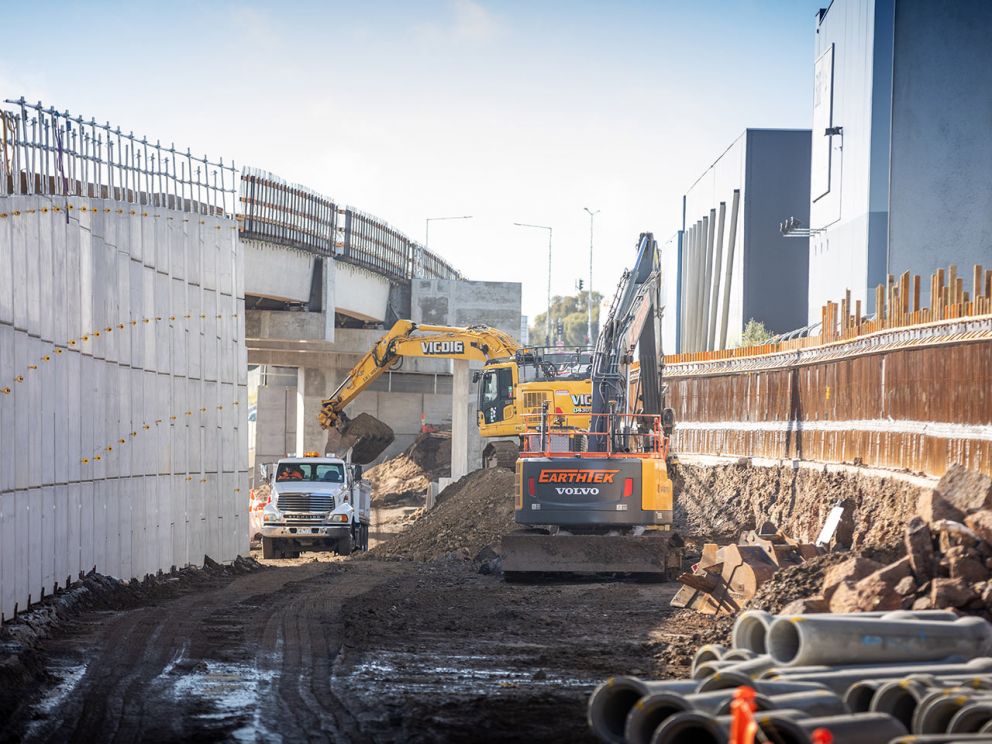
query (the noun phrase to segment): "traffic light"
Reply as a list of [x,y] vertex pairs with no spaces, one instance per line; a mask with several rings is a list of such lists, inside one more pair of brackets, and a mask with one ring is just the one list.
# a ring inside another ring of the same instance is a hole
[[577,282],[577,289],[581,292],[583,289],[584,284],[584,280],[580,278]]

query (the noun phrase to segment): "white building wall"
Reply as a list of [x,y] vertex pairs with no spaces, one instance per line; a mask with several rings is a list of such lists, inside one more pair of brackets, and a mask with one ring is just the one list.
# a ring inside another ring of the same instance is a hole
[[231,560],[247,548],[247,413],[243,257],[234,220],[71,196],[68,222],[63,198],[14,196],[0,199],[0,389],[0,559],[0,613],[6,618],[91,569],[124,579],[203,561],[204,553],[218,560]]

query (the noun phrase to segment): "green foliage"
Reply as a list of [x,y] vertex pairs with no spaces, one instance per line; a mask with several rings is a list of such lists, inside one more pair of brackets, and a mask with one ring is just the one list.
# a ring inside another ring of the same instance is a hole
[[[553,296],[551,314],[552,326],[552,338],[549,345],[554,345],[557,325],[560,320],[564,326],[564,341],[566,346],[570,347],[586,345],[587,322],[587,293],[584,291],[572,296]],[[532,318],[529,332],[531,346],[545,346],[546,326],[546,311]],[[602,300],[602,293],[592,291],[593,343],[598,330],[599,316],[599,307]]]
[[749,320],[744,329],[739,347],[744,347],[764,344],[775,335],[767,329],[763,322],[752,319]]

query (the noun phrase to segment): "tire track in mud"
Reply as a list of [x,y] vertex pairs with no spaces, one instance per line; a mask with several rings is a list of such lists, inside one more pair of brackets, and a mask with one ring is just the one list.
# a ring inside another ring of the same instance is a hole
[[[331,688],[332,666],[348,630],[343,626],[343,610],[349,602],[410,569],[395,563],[342,563],[306,563],[239,576],[223,587],[197,592],[152,606],[121,612],[91,612],[80,618],[75,632],[45,644],[49,668],[56,677],[70,669],[85,669],[69,690],[44,690],[0,731],[0,739],[44,742],[222,740],[234,738],[242,741],[299,740],[367,741],[357,722]],[[46,712],[44,702],[57,694],[56,701]]]

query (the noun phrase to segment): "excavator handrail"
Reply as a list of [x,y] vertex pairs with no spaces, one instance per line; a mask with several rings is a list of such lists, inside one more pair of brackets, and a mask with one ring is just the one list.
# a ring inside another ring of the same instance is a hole
[[[632,458],[663,458],[668,456],[669,439],[664,433],[661,416],[655,414],[629,413],[600,414],[574,413],[539,413],[521,414],[521,418],[527,423],[527,433],[521,436],[523,444],[519,457]],[[561,441],[564,436],[571,443],[597,441],[606,442],[606,450],[561,450],[551,446]],[[613,445],[614,437],[626,437],[629,446],[623,449],[616,449]],[[613,417],[613,428],[607,422],[605,427],[597,428],[597,417]],[[571,418],[577,419],[583,423],[588,422],[586,426],[569,424]],[[635,432],[630,430],[635,423],[640,425]],[[546,426],[544,420],[546,414],[547,420]]]

